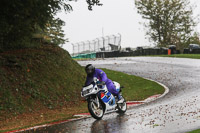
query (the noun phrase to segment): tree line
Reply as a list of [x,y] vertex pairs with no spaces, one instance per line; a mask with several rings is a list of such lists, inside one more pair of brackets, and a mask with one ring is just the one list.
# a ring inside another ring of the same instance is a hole
[[[62,27],[65,23],[59,18],[55,18],[55,16],[59,11],[63,10],[67,13],[73,10],[72,6],[70,4],[71,1],[78,1],[76,0],[1,0],[0,3],[0,50],[4,50],[11,49],[36,46],[44,43],[54,45],[58,45],[63,44],[68,41],[65,37]],[[135,0],[135,5],[139,14],[146,20],[145,25],[147,30],[147,34],[156,46],[165,47],[169,45],[176,45],[178,49],[182,49],[190,43],[200,43],[199,38],[199,32],[194,32],[194,28],[197,24],[193,16],[193,8],[190,4],[188,0]],[[86,0],[88,6],[88,10],[92,10],[92,7],[96,5],[101,6],[100,0]]]

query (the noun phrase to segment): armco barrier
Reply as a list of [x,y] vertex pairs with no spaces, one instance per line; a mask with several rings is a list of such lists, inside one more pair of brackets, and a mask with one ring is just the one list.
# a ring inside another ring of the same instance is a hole
[[191,54],[200,54],[200,49],[194,49],[188,52]]
[[200,49],[190,49],[186,48],[188,49],[184,49],[183,54],[200,54]]
[[86,58],[96,58],[96,53],[90,53],[88,54],[81,54],[74,56],[72,56],[73,59],[77,59]]
[[152,55],[166,55],[168,51],[166,50],[168,49],[139,49],[141,50],[132,51],[124,52],[120,51],[104,52],[97,52],[96,54],[96,58],[104,58],[119,57],[124,57],[133,56],[137,56]]

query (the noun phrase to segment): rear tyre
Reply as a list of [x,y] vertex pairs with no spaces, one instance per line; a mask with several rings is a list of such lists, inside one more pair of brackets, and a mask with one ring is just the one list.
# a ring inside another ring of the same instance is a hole
[[124,99],[123,103],[117,103],[117,107],[118,109],[117,113],[118,113],[122,114],[126,112],[127,108],[126,100]]
[[91,100],[89,101],[88,102],[88,109],[93,118],[98,119],[98,120],[102,118],[104,114],[104,110],[101,102],[99,102],[99,108],[97,104],[97,103],[92,100]]

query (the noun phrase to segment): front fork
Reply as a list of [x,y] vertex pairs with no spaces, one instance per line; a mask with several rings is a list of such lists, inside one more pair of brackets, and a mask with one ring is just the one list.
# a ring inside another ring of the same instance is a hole
[[99,108],[100,108],[100,104],[99,101],[100,103],[98,96],[97,95],[93,96],[92,96],[86,100],[90,100],[95,103],[96,107]]
[[99,98],[98,99],[97,94],[95,100],[95,101],[97,105],[98,109],[100,107]]

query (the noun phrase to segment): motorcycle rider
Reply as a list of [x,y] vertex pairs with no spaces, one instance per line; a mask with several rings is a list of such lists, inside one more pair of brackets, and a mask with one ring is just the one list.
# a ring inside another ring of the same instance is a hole
[[123,99],[119,92],[117,91],[115,86],[112,81],[113,80],[108,79],[106,74],[103,70],[99,69],[96,69],[92,64],[88,64],[85,68],[85,70],[87,74],[87,78],[85,82],[86,87],[87,86],[93,82],[93,78],[95,77],[103,84],[105,83],[109,92],[111,92],[113,95],[118,97],[118,103],[122,103],[123,101]]

